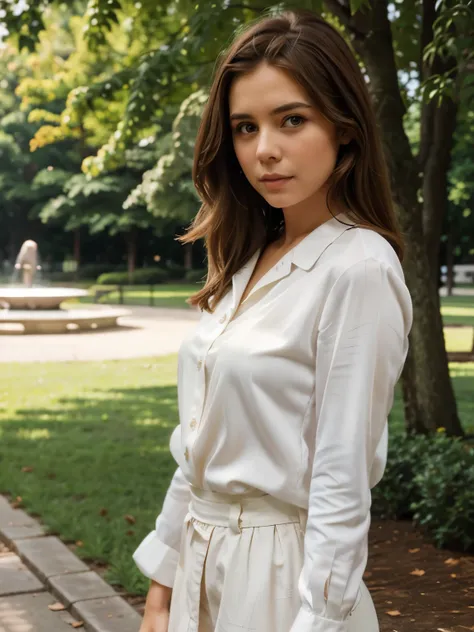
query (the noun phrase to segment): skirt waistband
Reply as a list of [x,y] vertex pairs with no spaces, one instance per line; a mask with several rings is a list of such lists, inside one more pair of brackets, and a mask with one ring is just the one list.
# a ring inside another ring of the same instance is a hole
[[307,519],[307,511],[294,505],[279,500],[267,494],[257,491],[244,495],[232,495],[203,490],[191,486],[191,498],[187,520],[194,520],[215,526],[229,527],[234,533],[240,533],[242,529],[247,528],[268,526],[291,523],[299,523],[304,532]]

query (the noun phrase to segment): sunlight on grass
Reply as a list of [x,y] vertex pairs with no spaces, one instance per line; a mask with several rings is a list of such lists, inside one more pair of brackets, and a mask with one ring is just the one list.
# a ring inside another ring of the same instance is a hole
[[447,352],[469,352],[473,349],[474,327],[444,327],[444,333]]

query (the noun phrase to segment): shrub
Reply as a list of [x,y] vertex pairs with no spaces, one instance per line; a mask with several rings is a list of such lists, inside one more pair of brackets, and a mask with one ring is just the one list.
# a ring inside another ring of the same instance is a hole
[[440,449],[424,461],[424,467],[416,474],[415,483],[419,494],[412,504],[414,521],[429,534],[438,547],[460,548],[466,551],[474,548],[474,449],[468,449],[460,439],[451,439],[442,435],[436,442]]
[[433,541],[439,547],[448,546],[465,550],[472,549],[474,544],[474,450],[458,439],[448,437],[442,431],[434,437],[397,435],[390,438],[387,465],[382,481],[372,491],[372,512],[376,517],[400,519],[412,518]]
[[130,283],[127,272],[116,272],[101,274],[97,280],[97,284],[102,285],[150,285],[161,284],[167,282],[169,278],[167,272],[161,268],[142,268],[134,271],[133,277]]
[[79,266],[78,273],[78,278],[82,280],[90,280],[95,279],[99,276],[106,273],[117,272],[121,272],[126,271],[126,266],[122,264],[117,265],[113,264],[101,263],[88,263]]
[[173,281],[180,280],[184,279],[186,272],[186,268],[183,266],[170,261],[170,262],[166,264],[166,271],[168,274],[168,278]]
[[190,283],[203,283],[207,275],[207,269],[196,269],[187,271],[185,276],[185,280]]

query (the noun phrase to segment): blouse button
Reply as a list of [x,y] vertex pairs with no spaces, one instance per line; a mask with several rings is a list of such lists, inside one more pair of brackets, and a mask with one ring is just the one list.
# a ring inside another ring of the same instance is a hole
[[225,322],[227,318],[227,316],[225,313],[219,320],[219,321],[221,324]]
[[191,422],[190,423],[190,427],[191,429],[195,429],[197,425],[197,422],[195,418],[192,418]]
[[187,447],[184,453],[184,455],[187,462],[189,459],[189,452]]
[[200,369],[202,368],[202,361],[200,360],[198,360],[197,364],[197,368]]

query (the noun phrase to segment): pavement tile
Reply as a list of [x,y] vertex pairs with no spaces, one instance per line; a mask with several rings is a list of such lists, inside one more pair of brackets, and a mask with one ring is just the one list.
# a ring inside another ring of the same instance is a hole
[[0,554],[0,596],[10,595],[17,593],[21,593],[36,592],[44,590],[43,584],[29,571],[20,558],[12,553]]
[[80,560],[55,536],[45,536],[47,537],[33,538],[15,541],[15,546],[19,555],[40,578],[44,580],[55,575],[82,572],[90,569]]
[[8,596],[9,597],[0,597],[0,632],[71,632],[73,629],[70,624],[77,620],[66,611],[53,612],[48,609],[48,605],[57,601],[52,595],[43,592]]
[[0,530],[2,530],[6,527],[17,526],[22,526],[38,524],[37,521],[29,516],[23,511],[19,509],[13,509],[5,497],[0,496]]
[[62,603],[68,606],[75,602],[89,599],[109,597],[117,596],[116,591],[108,584],[95,572],[89,570],[89,572],[69,574],[70,575],[62,575],[51,577],[48,581],[49,587]]
[[142,619],[138,613],[123,599],[119,596],[103,599],[97,599],[78,602],[72,605],[71,609],[76,618],[82,620],[87,621],[87,629],[91,632],[138,632]]
[[41,536],[45,534],[44,528],[37,522],[28,525],[16,526],[10,526],[2,527],[0,530],[3,536],[9,545],[12,546],[15,540]]

